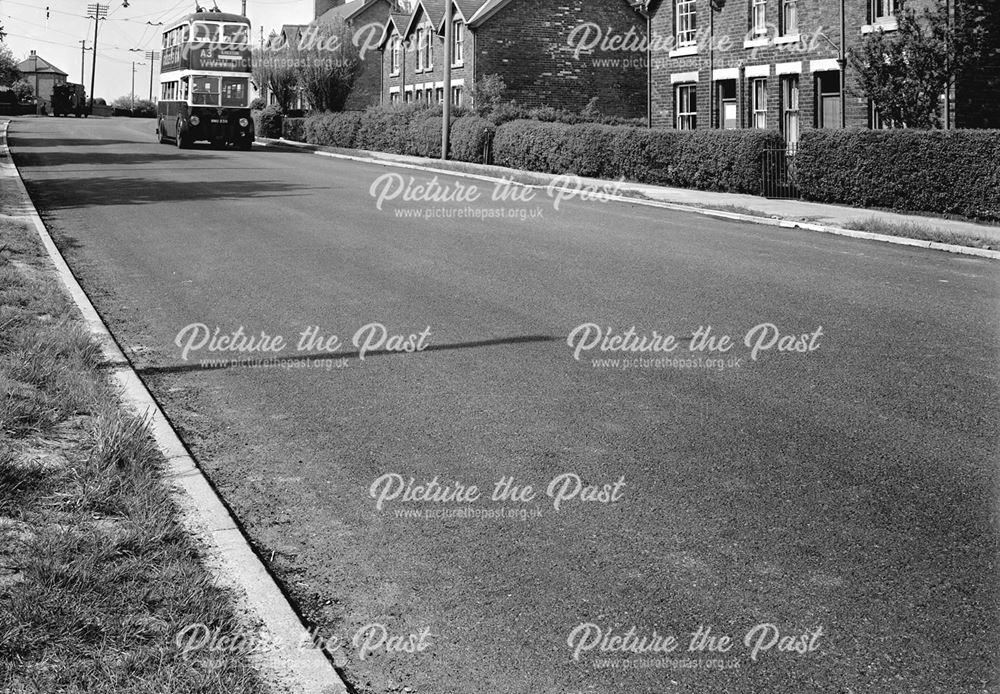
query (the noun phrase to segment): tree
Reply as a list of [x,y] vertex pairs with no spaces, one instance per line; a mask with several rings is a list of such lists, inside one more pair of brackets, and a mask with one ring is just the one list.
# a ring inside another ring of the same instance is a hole
[[10,88],[20,102],[28,101],[34,94],[34,90],[31,84],[26,79],[20,79],[13,83]]
[[0,86],[9,87],[22,78],[18,67],[18,63],[9,47],[5,45],[0,45]]
[[282,111],[288,111],[297,92],[298,74],[294,63],[297,47],[286,45],[282,38],[273,32],[263,50],[254,51],[253,68],[254,80],[260,90],[267,89],[272,93]]
[[868,35],[859,51],[851,56],[851,63],[859,75],[861,91],[872,100],[884,121],[893,126],[926,129],[940,127],[940,98],[954,86],[957,76],[981,57],[987,12],[980,3],[958,3],[952,15],[946,0],[936,0],[936,4],[919,14],[907,7],[897,16],[898,30],[893,32],[876,31]]
[[478,114],[482,116],[491,113],[505,102],[506,85],[501,76],[495,74],[491,74],[483,77],[474,84],[470,94],[473,105]]
[[295,51],[297,60],[299,84],[313,109],[323,111],[342,111],[362,67],[359,48],[354,42],[351,30],[342,19],[316,27]]

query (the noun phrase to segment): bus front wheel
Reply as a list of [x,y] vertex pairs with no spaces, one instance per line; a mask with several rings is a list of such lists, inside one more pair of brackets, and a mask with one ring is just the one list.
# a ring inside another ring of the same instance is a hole
[[158,125],[157,130],[158,140],[159,144],[166,144],[167,142],[165,131],[165,122],[161,120]]
[[190,143],[182,128],[183,124],[181,120],[178,120],[175,141],[178,149],[189,149]]

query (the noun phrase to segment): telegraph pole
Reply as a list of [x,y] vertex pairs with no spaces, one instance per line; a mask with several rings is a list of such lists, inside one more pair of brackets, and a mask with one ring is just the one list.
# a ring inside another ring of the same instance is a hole
[[81,84],[85,83],[85,54],[87,50],[92,50],[85,46],[87,40],[82,40],[78,42],[81,43]]
[[441,156],[442,160],[448,160],[450,141],[451,91],[452,79],[452,68],[454,48],[453,43],[454,32],[453,19],[453,0],[446,0],[445,25],[445,39],[443,92],[444,90],[443,107],[442,140],[442,151]]
[[150,85],[149,100],[153,102],[153,93],[154,65],[155,61],[160,59],[160,53],[156,51],[148,51],[144,54],[150,65]]
[[92,112],[94,104],[94,93],[96,77],[96,65],[99,21],[106,19],[108,11],[108,6],[97,3],[88,6],[88,19],[93,19],[95,23],[94,32],[94,39],[91,84],[90,107]]

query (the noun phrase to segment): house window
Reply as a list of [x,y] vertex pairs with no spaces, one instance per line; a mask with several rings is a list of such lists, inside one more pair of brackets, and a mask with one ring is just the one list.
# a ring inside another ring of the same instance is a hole
[[390,103],[393,104],[398,104],[400,100],[400,96],[399,92],[394,92],[390,93]]
[[675,0],[675,22],[676,46],[681,47],[696,45],[697,41],[697,25],[696,0]]
[[697,126],[697,84],[677,85],[676,92],[677,129],[682,130],[694,130]]
[[464,64],[464,43],[465,39],[464,34],[464,22],[460,20],[456,20],[453,25],[453,66],[460,66]]
[[435,97],[436,103],[443,104],[444,100],[444,91],[443,87],[436,88]]
[[842,107],[840,91],[840,72],[824,72],[817,74],[816,81],[817,101],[817,128],[838,129],[842,127]]
[[421,28],[416,30],[416,71],[420,72],[424,70],[424,30]]
[[757,129],[767,129],[767,79],[758,79],[751,80],[751,100],[752,122],[753,127]]
[[452,102],[454,106],[459,107],[463,106],[463,90],[462,86],[452,86]]
[[896,17],[898,6],[898,0],[871,0],[871,13],[872,21],[876,22],[880,20],[886,20]]
[[433,33],[430,27],[424,28],[424,68],[429,71],[433,69]]
[[756,36],[767,35],[768,31],[767,22],[767,0],[752,0],[751,21],[751,25],[752,33]]
[[797,0],[782,0],[782,35],[795,35],[799,33],[798,9]]
[[799,99],[799,77],[795,75],[782,77],[782,127],[784,136],[790,150],[794,150],[799,140],[800,126]]
[[393,75],[399,74],[401,61],[400,56],[401,43],[399,36],[395,36],[391,39],[390,50],[390,73]]
[[719,123],[723,129],[735,129],[739,128],[739,122],[737,100],[737,80],[723,80],[718,83],[719,99]]

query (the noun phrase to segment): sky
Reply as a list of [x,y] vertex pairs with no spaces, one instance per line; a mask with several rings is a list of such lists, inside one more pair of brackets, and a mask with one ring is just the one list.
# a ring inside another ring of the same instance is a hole
[[[101,22],[99,30],[95,96],[109,100],[131,93],[132,61],[145,64],[135,67],[136,98],[149,96],[150,66],[143,53],[132,52],[128,49],[159,50],[162,27],[150,26],[147,22],[171,22],[194,10],[196,0],[127,0],[128,8],[124,7],[126,0],[101,0],[108,8],[108,19]],[[36,50],[39,56],[69,74],[69,82],[84,82],[89,96],[92,51],[86,53],[85,80],[81,80],[81,40],[86,39],[88,49],[93,46],[94,23],[86,18],[88,5],[97,0],[0,0],[0,22],[8,34],[5,42],[19,60],[28,57],[31,50]],[[247,14],[253,24],[253,36],[258,38],[261,26],[266,34],[284,24],[305,24],[313,19],[314,0],[247,0]],[[225,12],[241,12],[241,0],[217,0],[219,8]],[[154,81],[158,76],[159,62],[153,68]],[[212,6],[212,0],[199,0],[203,6]]]

